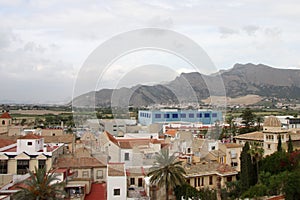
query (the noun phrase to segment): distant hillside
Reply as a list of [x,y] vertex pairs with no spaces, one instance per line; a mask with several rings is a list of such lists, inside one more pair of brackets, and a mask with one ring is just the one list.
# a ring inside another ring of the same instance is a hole
[[[95,101],[97,106],[111,106],[111,99],[113,99],[113,105],[125,105],[144,106],[154,104],[160,104],[175,103],[179,101],[192,102],[194,101],[207,99],[210,95],[214,96],[219,94],[218,87],[208,89],[206,83],[214,86],[218,82],[218,78],[216,74],[209,75],[205,75],[195,72],[190,73],[183,73],[172,81],[166,84],[160,84],[152,86],[138,85],[131,88],[123,88],[114,90],[110,89],[103,89],[99,91],[84,94],[74,99],[75,105],[85,106],[92,105]],[[288,69],[280,69],[274,68],[261,64],[257,65],[251,64],[235,64],[233,68],[228,70],[221,70],[220,74],[223,80],[227,97],[239,97],[249,95],[257,95],[265,97],[291,98],[300,99],[300,70]],[[191,96],[191,92],[196,94]],[[197,99],[193,98],[195,95]]]

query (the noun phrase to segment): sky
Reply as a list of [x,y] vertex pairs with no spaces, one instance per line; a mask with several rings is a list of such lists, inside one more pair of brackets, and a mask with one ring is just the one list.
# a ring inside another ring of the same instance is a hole
[[[168,29],[184,35],[192,40],[202,47],[216,67],[205,72],[212,73],[221,69],[229,69],[236,63],[261,63],[274,67],[300,69],[300,3],[296,0],[277,1],[267,0],[222,0],[218,1],[204,0],[200,1],[192,0],[173,0],[167,1],[155,0],[151,1],[145,0],[100,1],[58,0],[49,1],[35,0],[0,0],[0,103],[14,102],[19,103],[64,103],[71,100],[77,76],[85,62],[93,51],[104,42],[116,35],[133,30],[152,27]],[[148,50],[129,54],[113,62],[94,89],[121,87],[125,86],[129,87],[138,84],[170,81],[181,73],[193,71],[192,67],[186,62],[173,55],[162,52]],[[149,78],[142,79],[137,77],[142,73]]]

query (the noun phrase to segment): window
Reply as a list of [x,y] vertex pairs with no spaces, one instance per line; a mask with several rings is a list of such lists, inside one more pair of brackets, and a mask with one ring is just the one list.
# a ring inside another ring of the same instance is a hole
[[124,155],[125,159],[124,157],[125,161],[129,161],[129,153],[125,153]]
[[209,176],[209,185],[212,185],[213,183],[213,177],[211,176]]
[[210,113],[205,113],[204,116],[205,118],[209,118],[210,117]]
[[197,178],[194,178],[194,187],[197,187]]
[[164,114],[164,118],[170,118],[170,114]]
[[237,167],[238,165],[238,163],[236,162],[231,162],[231,166],[233,167]]
[[89,171],[82,171],[82,177],[85,178],[89,178]]
[[271,144],[268,144],[268,149],[272,148],[271,147]]
[[191,153],[191,148],[187,148],[187,153]]
[[52,136],[55,136],[55,133],[52,133]]
[[135,185],[135,178],[130,178],[130,185]]
[[138,178],[138,187],[142,187],[143,185],[143,178]]
[[211,149],[214,150],[216,149],[215,146],[212,146]]
[[178,114],[174,113],[173,115],[172,113],[172,118],[173,118],[177,119],[178,118]]
[[120,196],[120,189],[114,189],[114,191],[113,195],[116,196]]
[[2,120],[2,125],[5,125],[5,120]]
[[215,118],[217,117],[217,113],[212,113],[212,117]]
[[181,118],[186,118],[186,114],[185,113],[181,113]]
[[201,184],[200,181],[200,177],[198,177],[198,188]]
[[189,116],[189,118],[194,118],[194,114],[192,113],[190,113]]
[[232,176],[228,176],[230,177],[227,177],[227,182],[232,182]]
[[17,163],[17,174],[20,175],[25,174],[27,173],[27,169],[29,169],[29,160],[18,160]]
[[197,113],[197,118],[202,118],[202,113]]
[[97,170],[96,177],[98,179],[103,179],[103,171],[101,170]]
[[201,186],[204,186],[204,177],[202,177],[201,180]]
[[190,179],[189,180],[188,178],[187,183],[190,184]]
[[41,169],[45,167],[46,165],[46,160],[38,160],[38,168]]
[[32,142],[27,142],[27,146],[32,146]]
[[155,118],[157,119],[161,118],[161,114],[155,114]]
[[7,165],[8,161],[6,160],[0,160],[0,174],[7,174]]

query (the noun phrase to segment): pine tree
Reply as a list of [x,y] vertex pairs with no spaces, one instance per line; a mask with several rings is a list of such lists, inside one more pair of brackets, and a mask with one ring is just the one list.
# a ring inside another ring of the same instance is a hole
[[245,191],[251,186],[255,184],[255,173],[254,166],[252,163],[251,156],[249,152],[250,148],[249,144],[250,143],[246,142],[241,153],[241,158],[240,156],[241,162],[241,187],[243,191]]
[[291,135],[289,135],[288,147],[288,151],[289,153],[293,152],[293,146],[291,138]]
[[282,146],[281,135],[278,135],[279,139],[278,137],[278,143],[277,150],[278,152],[282,152]]

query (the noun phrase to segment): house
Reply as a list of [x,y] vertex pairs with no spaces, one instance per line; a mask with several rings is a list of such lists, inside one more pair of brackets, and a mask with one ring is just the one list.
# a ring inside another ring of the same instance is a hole
[[33,171],[35,167],[40,168],[46,166],[47,170],[51,169],[53,164],[58,157],[63,153],[63,149],[64,143],[47,143],[49,144],[44,143],[44,139],[40,136],[32,134],[28,134],[17,139],[16,143],[12,143],[7,145],[0,148],[0,157],[1,163],[0,161],[1,174],[15,174],[19,175],[27,173],[27,169]]
[[[216,189],[219,181],[220,185],[221,183],[221,187],[225,187],[227,182],[235,181],[237,176],[238,172],[230,166],[225,164],[221,164],[217,162],[203,162],[192,165],[189,165],[185,167],[186,172],[185,176],[188,184],[197,189],[205,188]],[[217,179],[220,178],[220,180]]]
[[48,128],[46,129],[41,129],[41,136],[61,136],[65,134],[63,129],[61,128]]
[[224,152],[225,152],[225,160],[226,161],[222,162],[228,165],[229,165],[239,172],[241,167],[240,158],[242,150],[243,145],[235,143],[221,143],[219,146],[220,149]]
[[74,153],[75,145],[75,140],[76,138],[74,134],[62,134],[64,135],[48,136],[41,136],[44,138],[44,142],[47,143],[64,143],[64,152],[65,154],[69,154]]
[[127,187],[128,189],[127,194],[128,198],[137,198],[135,199],[141,198],[146,199],[147,195],[146,192],[146,188],[145,177],[147,173],[147,170],[142,167],[131,167],[127,169],[126,168],[127,183]]
[[127,126],[132,126],[136,125],[136,120],[124,119],[101,119],[100,121],[99,119],[100,131],[104,132],[105,131],[106,131],[110,133],[115,136],[122,136],[127,132],[126,129]]
[[153,159],[155,154],[159,152],[161,150],[161,146],[164,142],[164,140],[154,139],[147,138],[149,139],[142,138],[142,139],[138,138],[132,139],[122,138],[118,138],[117,140],[121,149],[121,159],[120,161],[125,163],[126,168],[130,166],[140,166],[149,167],[153,165],[154,159]]
[[70,169],[74,175],[72,179],[84,179],[88,180],[92,182],[96,182],[100,183],[102,182],[106,182],[106,167],[107,167],[105,163],[103,163],[95,158],[91,157],[62,157],[57,159],[57,161],[54,166],[55,168],[64,169]]
[[94,133],[90,132],[85,132],[81,137],[80,139],[83,145],[88,148],[92,149],[92,148],[96,149],[94,148],[98,148],[99,144],[98,146],[98,140],[95,135]]
[[123,163],[108,163],[107,166],[107,197],[109,200],[120,199],[118,200],[123,200],[127,198],[127,181],[125,168],[125,164]]
[[99,135],[98,139],[100,148],[100,150],[103,154],[107,156],[109,162],[119,162],[121,158],[121,149],[119,144],[116,138],[106,131],[103,132],[103,133]]
[[281,138],[282,145],[284,149],[287,149],[288,134],[288,130],[283,128],[281,123],[279,119],[277,117],[273,116],[269,116],[269,117],[265,119],[263,126],[263,131],[259,131],[235,136],[236,141],[238,144],[242,144],[244,145],[247,141],[251,145],[257,145],[264,149],[264,156],[270,155],[271,154],[277,151],[278,142],[280,136]]

